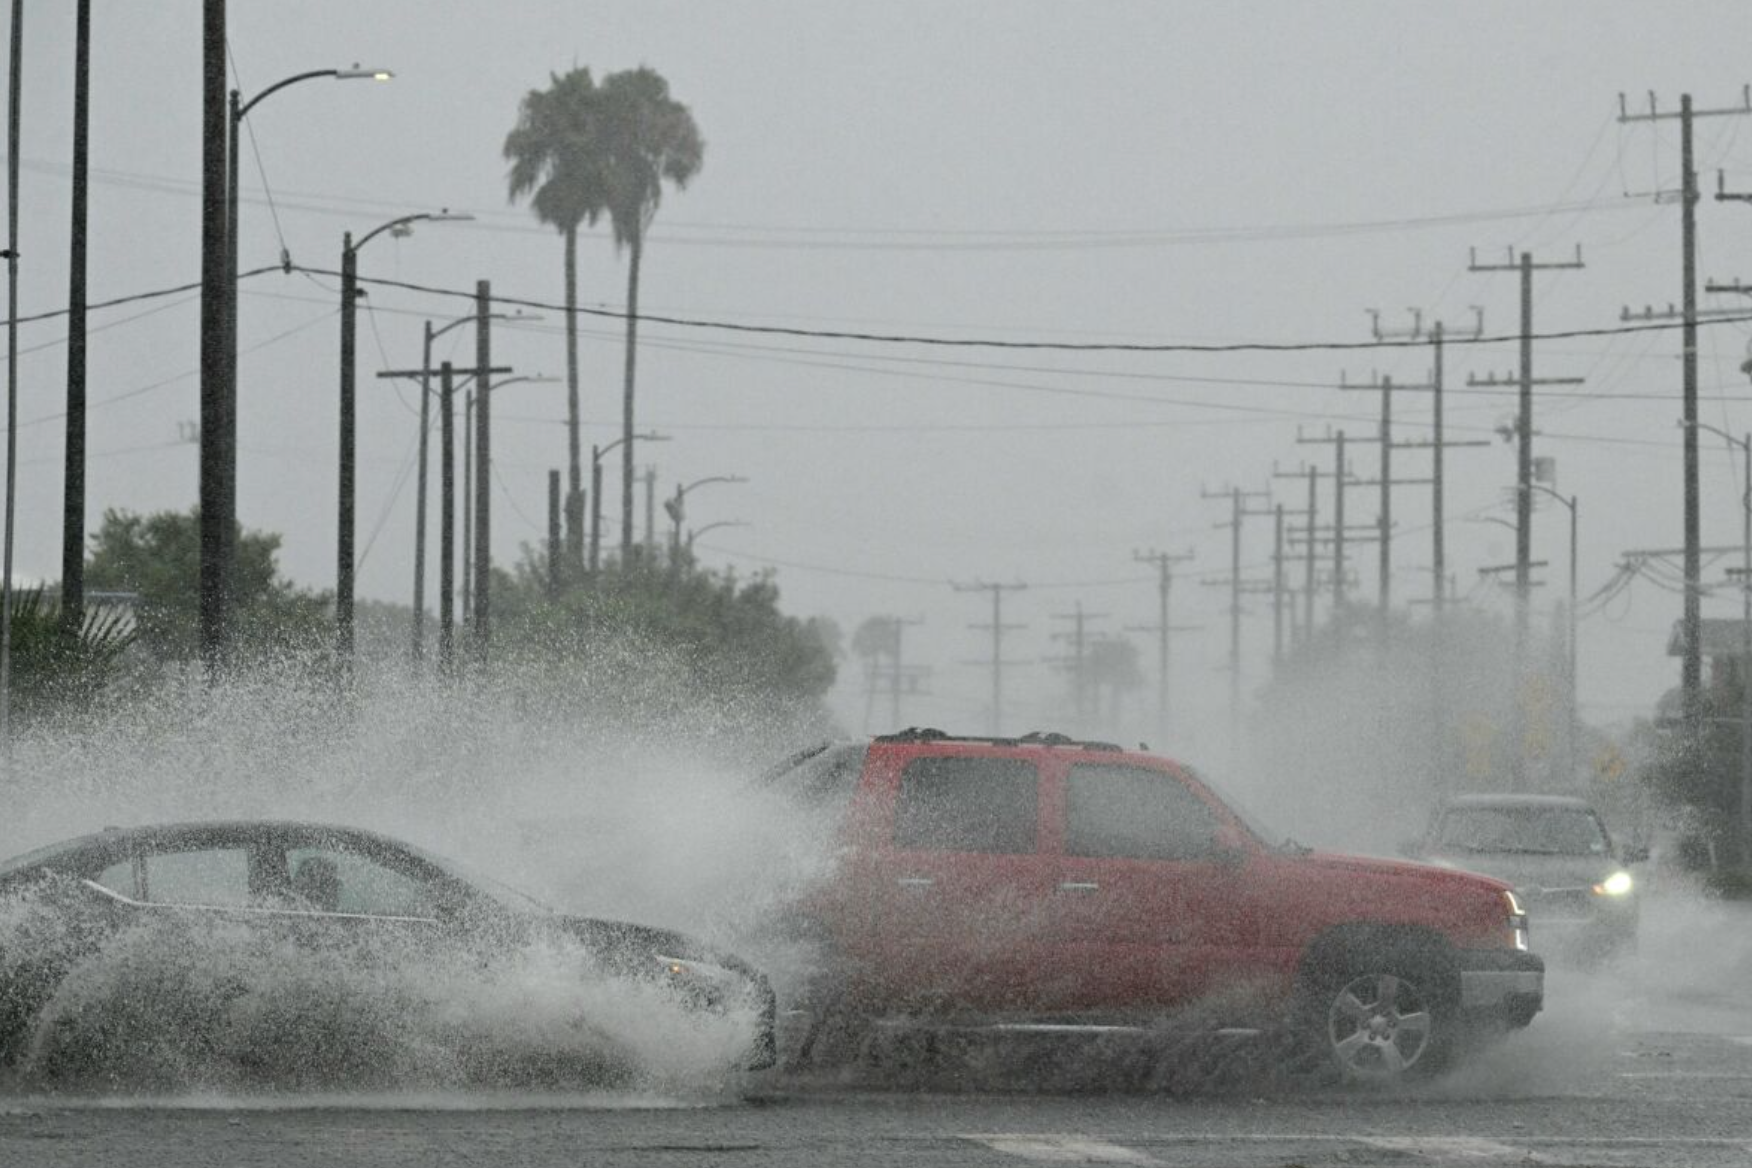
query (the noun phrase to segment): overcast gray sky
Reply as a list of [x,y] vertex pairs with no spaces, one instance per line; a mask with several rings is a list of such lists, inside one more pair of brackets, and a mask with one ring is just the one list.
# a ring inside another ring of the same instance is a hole
[[[651,2],[236,0],[229,21],[237,84],[250,95],[292,72],[357,63],[394,69],[393,84],[311,82],[272,96],[249,117],[240,265],[338,266],[341,233],[443,205],[477,217],[370,243],[361,274],[547,302],[562,299],[560,238],[507,201],[501,147],[523,93],[576,64],[604,73],[648,63],[691,108],[708,144],[702,172],[686,191],[665,195],[644,268],[645,311],[719,322],[958,338],[1127,343],[1353,342],[1369,339],[1369,306],[1399,329],[1413,304],[1459,328],[1481,304],[1488,334],[1515,331],[1516,278],[1467,272],[1469,248],[1493,262],[1515,247],[1557,261],[1582,246],[1587,268],[1537,278],[1539,330],[1611,328],[1623,304],[1664,304],[1680,296],[1679,207],[1647,197],[1678,182],[1678,123],[1618,125],[1618,96],[1734,107],[1751,75],[1752,7],[1739,0],[1658,6],[1621,0],[1553,3]],[[948,581],[1027,582],[1003,614],[1018,625],[1005,655],[1038,663],[1079,601],[1108,633],[1155,619],[1155,581],[1133,550],[1195,550],[1175,597],[1176,675],[1188,755],[1214,747],[1205,723],[1226,696],[1226,591],[1195,583],[1227,572],[1226,504],[1200,497],[1331,453],[1295,439],[1341,426],[1357,441],[1375,435],[1377,397],[1329,388],[1341,375],[1424,380],[1426,351],[1118,355],[961,349],[752,335],[649,324],[640,356],[640,422],[674,438],[647,449],[662,491],[707,474],[749,478],[690,496],[690,525],[739,520],[701,540],[705,562],[777,570],[786,610],[855,624],[874,613],[923,618],[908,646],[934,676],[904,720],[983,729],[988,699],[984,599],[951,591]],[[199,278],[201,6],[95,2],[90,288],[93,302]],[[1605,585],[1622,550],[1680,543],[1679,339],[1676,332],[1553,340],[1538,346],[1537,372],[1588,379],[1539,397],[1537,454],[1556,457],[1559,490],[1581,496],[1581,592]],[[240,518],[282,536],[284,571],[313,588],[334,586],[337,294],[330,278],[272,274],[241,293]],[[193,294],[91,314],[90,523],[108,507],[186,509],[196,498],[196,451],[178,432],[197,417],[198,302]],[[467,312],[463,300],[373,288],[360,327],[360,594],[406,603],[410,594],[415,396],[374,379],[377,369],[418,364],[421,322]],[[26,4],[21,312],[64,309],[73,5]],[[65,321],[23,329],[17,571],[30,578],[58,575]],[[1643,580],[1582,626],[1584,714],[1611,723],[1643,711],[1678,675],[1663,649],[1679,597]],[[563,385],[516,385],[495,400],[495,559],[544,538],[547,469],[564,466]],[[1449,556],[1462,593],[1501,606],[1475,570],[1514,558],[1504,490],[1514,479],[1511,446],[1450,453]],[[1738,433],[1752,427],[1743,361],[1750,329],[1738,322],[1702,334],[1702,419]],[[586,442],[618,433],[620,333],[612,320],[584,323]],[[1700,274],[1752,280],[1752,205],[1703,202]],[[1697,160],[1706,188],[1752,189],[1752,117],[1700,120]],[[1396,597],[1429,595],[1429,491],[1397,492]],[[1705,440],[1704,542],[1738,542],[1739,458]],[[560,320],[497,330],[494,355],[523,373],[564,373]],[[618,309],[626,271],[603,226],[581,246],[581,301]],[[1460,389],[1449,397],[1450,437],[1488,437],[1513,411],[1512,393]],[[1049,722],[1062,685],[1046,664],[1013,670],[1014,731]],[[1554,507],[1537,518],[1534,556],[1551,560],[1539,618],[1564,584],[1566,520]],[[1514,368],[1514,344],[1450,353],[1449,382]],[[1247,686],[1266,678],[1270,608],[1253,597],[1245,634]],[[1255,576],[1268,565],[1269,522],[1247,526],[1242,561]],[[1427,435],[1427,394],[1396,405],[1404,439]],[[1739,598],[1720,588],[1704,613],[1735,615]],[[1375,593],[1373,550],[1357,559],[1363,596]],[[861,720],[855,664],[841,708]],[[466,328],[439,355],[473,359]],[[1351,519],[1374,517],[1373,493],[1356,492]],[[1427,458],[1403,451],[1395,471],[1422,474]],[[1357,471],[1373,478],[1376,456],[1359,441]]]

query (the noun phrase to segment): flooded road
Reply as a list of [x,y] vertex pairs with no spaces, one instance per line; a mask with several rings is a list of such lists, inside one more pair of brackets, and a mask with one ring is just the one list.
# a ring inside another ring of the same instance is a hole
[[[1018,1165],[1055,1162],[1154,1165],[1454,1165],[1501,1164],[1742,1166],[1752,1157],[1752,1008],[1703,979],[1688,980],[1669,964],[1677,938],[1656,923],[1645,940],[1657,944],[1630,967],[1602,974],[1557,970],[1550,986],[1552,1008],[1533,1025],[1444,1078],[1408,1091],[1387,1093],[1326,1088],[1254,1090],[1242,1082],[1160,1092],[1129,1087],[1093,1093],[1062,1077],[1007,1084],[971,1071],[911,1082],[875,1067],[850,1075],[763,1074],[700,1093],[506,1094],[218,1097],[139,1100],[8,1097],[0,1100],[0,1163],[19,1166],[128,1165],[495,1165]],[[1698,938],[1688,963],[1702,971],[1712,959]]]

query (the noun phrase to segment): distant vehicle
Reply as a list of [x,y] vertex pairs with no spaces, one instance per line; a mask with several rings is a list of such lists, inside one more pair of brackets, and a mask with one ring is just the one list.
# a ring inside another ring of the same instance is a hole
[[1649,858],[1646,849],[1622,849],[1615,845],[1601,817],[1586,800],[1574,797],[1525,794],[1466,794],[1448,798],[1436,809],[1425,835],[1405,848],[1412,857],[1494,876],[1511,884],[1528,913],[1533,948],[1544,955],[1596,961],[1635,948],[1639,913],[1638,881],[1629,868]]
[[[264,942],[285,943],[323,955],[344,951],[365,961],[458,947],[473,964],[546,941],[577,945],[604,979],[627,979],[658,991],[653,999],[683,1011],[720,1015],[741,1008],[754,1020],[743,1062],[750,1067],[770,1065],[773,1055],[773,995],[765,977],[736,957],[719,953],[683,935],[642,925],[562,915],[513,889],[412,845],[364,830],[297,822],[199,822],[109,830],[55,844],[0,864],[0,904],[28,897],[44,917],[35,927],[0,935],[0,1068],[19,1057],[41,1010],[62,980],[131,926],[156,924],[206,931],[220,955]],[[177,1003],[147,1003],[176,1017]],[[155,984],[142,993],[163,993]]]
[[837,841],[837,868],[795,906],[795,931],[821,948],[820,975],[791,1005],[810,1016],[800,1055],[807,1060],[825,1035],[856,1052],[848,1039],[894,1018],[911,1025],[1063,1031],[1153,1027],[1169,1019],[1192,1019],[1217,1030],[1293,1028],[1330,1065],[1355,1080],[1391,1080],[1437,1068],[1471,1026],[1525,1027],[1543,1005],[1543,962],[1527,950],[1522,910],[1504,882],[1438,867],[1313,852],[1258,829],[1186,767],[1165,758],[1050,733],[1015,738],[956,738],[935,730],[911,730],[869,741],[824,746],[795,756],[766,777],[773,790],[825,818]]

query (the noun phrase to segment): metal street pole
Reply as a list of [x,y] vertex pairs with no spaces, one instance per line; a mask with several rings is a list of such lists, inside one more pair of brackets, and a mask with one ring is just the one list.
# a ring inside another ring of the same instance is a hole
[[[602,520],[602,501],[603,487],[602,459],[616,449],[633,441],[669,441],[669,436],[652,431],[624,436],[602,446],[592,446],[591,463],[590,509],[591,517],[589,544],[588,569],[593,576],[599,570]],[[629,565],[630,557],[623,556],[623,567]]]
[[1740,749],[1741,769],[1738,815],[1740,856],[1742,863],[1752,858],[1752,678],[1747,675],[1752,672],[1752,433],[1740,439],[1707,423],[1695,422],[1691,428],[1715,434],[1742,451],[1744,458],[1742,509],[1742,566],[1740,570],[1742,599],[1741,652],[1737,670],[1741,690]]
[[[219,398],[212,405],[211,419],[204,408],[201,432],[203,474],[208,456],[215,460],[217,504],[211,524],[203,517],[203,548],[209,535],[215,542],[217,603],[228,611],[230,578],[235,568],[237,524],[236,473],[238,366],[237,346],[240,166],[242,121],[256,105],[278,91],[307,80],[319,79],[388,81],[394,76],[387,70],[349,68],[309,70],[285,77],[246,101],[237,89],[230,90],[225,133],[225,211],[222,226],[221,255],[225,274],[217,324],[223,343],[219,359],[223,367]],[[218,63],[223,86],[223,59]],[[343,333],[343,346],[352,340]],[[337,595],[337,617],[342,603]],[[208,500],[202,499],[205,517]],[[350,622],[350,591],[347,601]]]
[[344,671],[350,669],[354,652],[354,593],[355,571],[354,542],[355,501],[356,421],[355,347],[357,299],[361,296],[357,284],[357,253],[372,239],[388,230],[404,233],[413,223],[423,221],[470,221],[473,215],[444,210],[434,213],[417,213],[398,217],[381,224],[354,242],[351,232],[344,232],[341,271],[338,488],[337,499],[336,647],[339,666]]
[[12,0],[9,77],[8,148],[8,232],[5,253],[8,277],[7,382],[7,435],[3,565],[0,569],[0,746],[10,749],[11,626],[14,605],[12,569],[15,538],[17,441],[18,211],[21,71],[22,55],[22,0]]

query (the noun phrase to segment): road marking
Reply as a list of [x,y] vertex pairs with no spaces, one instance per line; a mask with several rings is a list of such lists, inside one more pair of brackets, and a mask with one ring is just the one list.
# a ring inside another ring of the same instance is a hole
[[1752,1046],[1752,1035],[1735,1035],[1731,1036],[1724,1036],[1728,1041],[1744,1045]]
[[1433,1158],[1467,1160],[1496,1160],[1511,1159],[1521,1162],[1539,1162],[1542,1158],[1522,1147],[1518,1147],[1479,1137],[1455,1136],[1417,1136],[1413,1137],[1359,1137],[1358,1142],[1388,1150],[1400,1151]]
[[996,1133],[992,1134],[963,1134],[960,1139],[984,1144],[996,1151],[1040,1162],[1065,1163],[1109,1163],[1160,1167],[1162,1162],[1137,1150],[1085,1136],[1072,1134]]

